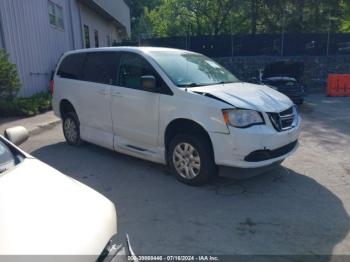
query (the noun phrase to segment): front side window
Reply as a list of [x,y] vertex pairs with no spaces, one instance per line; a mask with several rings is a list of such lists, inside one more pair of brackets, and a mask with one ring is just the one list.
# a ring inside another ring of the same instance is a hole
[[89,27],[86,25],[84,25],[84,40],[85,48],[90,48],[90,40]]
[[116,79],[118,64],[118,57],[117,53],[113,52],[95,52],[93,53],[87,53],[84,65],[83,72],[82,80],[92,82],[104,84],[116,84]]
[[48,6],[49,20],[50,24],[56,28],[63,30],[64,28],[63,9],[62,7],[50,1],[48,1]]
[[4,171],[5,171],[5,166],[13,165],[15,161],[11,151],[10,150],[4,143],[0,141],[0,173]]
[[136,54],[129,53],[122,55],[119,71],[119,85],[125,87],[133,89],[137,89],[142,90],[141,81],[141,77],[145,75],[152,75],[156,77],[155,71],[151,65],[142,57]]
[[190,87],[210,85],[227,83],[240,82],[236,77],[223,67],[211,59],[202,55],[188,52],[162,51],[151,51],[150,54],[166,74],[172,81],[176,85],[179,87]]
[[9,146],[8,146],[0,139],[0,175],[9,169],[13,167],[20,162],[20,159],[18,154],[12,152],[12,151]]

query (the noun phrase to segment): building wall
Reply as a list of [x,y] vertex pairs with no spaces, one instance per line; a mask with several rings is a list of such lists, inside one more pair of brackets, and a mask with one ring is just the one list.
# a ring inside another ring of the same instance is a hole
[[81,47],[81,33],[75,31],[74,44],[71,28],[69,6],[71,0],[51,0],[55,3],[63,8],[64,24],[64,30],[60,30],[53,27],[49,24],[48,7],[48,0],[1,0],[0,3],[1,14],[6,50],[10,55],[11,61],[17,65],[18,70],[22,85],[19,96],[30,96],[36,93],[48,90],[48,85],[51,72],[62,53],[66,51],[74,48],[74,46]]
[[22,86],[19,96],[28,97],[38,92],[48,91],[51,73],[54,69],[58,60],[63,53],[69,50],[84,48],[82,26],[85,22],[90,28],[90,39],[92,48],[95,45],[93,35],[93,30],[97,29],[99,33],[100,46],[107,46],[107,34],[111,34],[111,39],[120,40],[117,30],[117,25],[104,18],[81,3],[84,1],[72,0],[49,0],[63,9],[64,30],[58,29],[50,25],[48,10],[48,0],[0,0],[0,21],[2,26],[4,45],[2,44],[0,35],[0,48],[5,48],[10,55],[10,60],[17,65],[18,70]]
[[130,9],[123,0],[112,0],[114,1],[108,0],[94,0],[94,2],[104,9],[111,15],[117,19],[126,29],[127,34],[130,38],[131,29],[129,28],[131,27],[130,22]]
[[85,24],[89,27],[90,43],[90,47],[95,47],[94,31],[97,30],[99,38],[99,47],[109,46],[107,42],[107,36],[110,36],[112,41],[115,40],[117,43],[121,40],[118,34],[117,30],[117,26],[110,21],[102,17],[88,7],[82,4],[80,4],[82,31]]

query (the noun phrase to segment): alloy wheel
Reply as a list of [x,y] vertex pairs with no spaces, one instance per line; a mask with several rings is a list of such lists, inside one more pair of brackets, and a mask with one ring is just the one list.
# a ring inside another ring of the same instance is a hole
[[174,148],[173,155],[173,164],[178,174],[182,177],[186,179],[193,179],[199,175],[201,166],[201,162],[200,157],[198,152],[191,144],[187,143],[180,143]]
[[64,123],[64,129],[66,137],[70,142],[74,142],[76,141],[78,136],[76,123],[75,122],[73,119],[69,118],[67,118]]

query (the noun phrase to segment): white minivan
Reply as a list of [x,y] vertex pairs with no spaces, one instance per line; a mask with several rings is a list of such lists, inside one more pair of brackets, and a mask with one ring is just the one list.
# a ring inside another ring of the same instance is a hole
[[227,70],[213,60],[200,54],[183,50],[149,47],[110,47],[106,48],[87,49],[68,52],[61,57],[53,78],[53,108],[56,115],[62,118],[64,136],[69,144],[78,145],[84,140],[125,154],[168,165],[179,180],[190,185],[198,185],[206,182],[217,174],[220,169],[227,170],[227,167],[250,168],[266,167],[282,161],[296,150],[300,131],[300,120],[296,107],[289,98],[267,86],[242,82]]

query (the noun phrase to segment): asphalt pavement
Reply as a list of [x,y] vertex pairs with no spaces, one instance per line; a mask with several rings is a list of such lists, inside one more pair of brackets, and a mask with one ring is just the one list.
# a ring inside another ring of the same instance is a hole
[[233,254],[248,255],[331,255],[350,254],[350,98],[328,98],[321,96],[311,96],[300,109],[303,119],[303,128],[298,151],[292,156],[283,162],[281,167],[258,176],[243,181],[224,178],[220,178],[208,185],[200,187],[190,187],[179,182],[171,175],[164,166],[130,157],[90,144],[86,144],[80,147],[72,147],[65,143],[60,124],[38,135],[34,135],[21,147],[34,156],[64,173],[88,185],[112,200],[116,204],[118,215],[118,235],[123,236],[126,232],[130,235],[134,250],[138,254],[191,255],[211,254],[216,255]]

